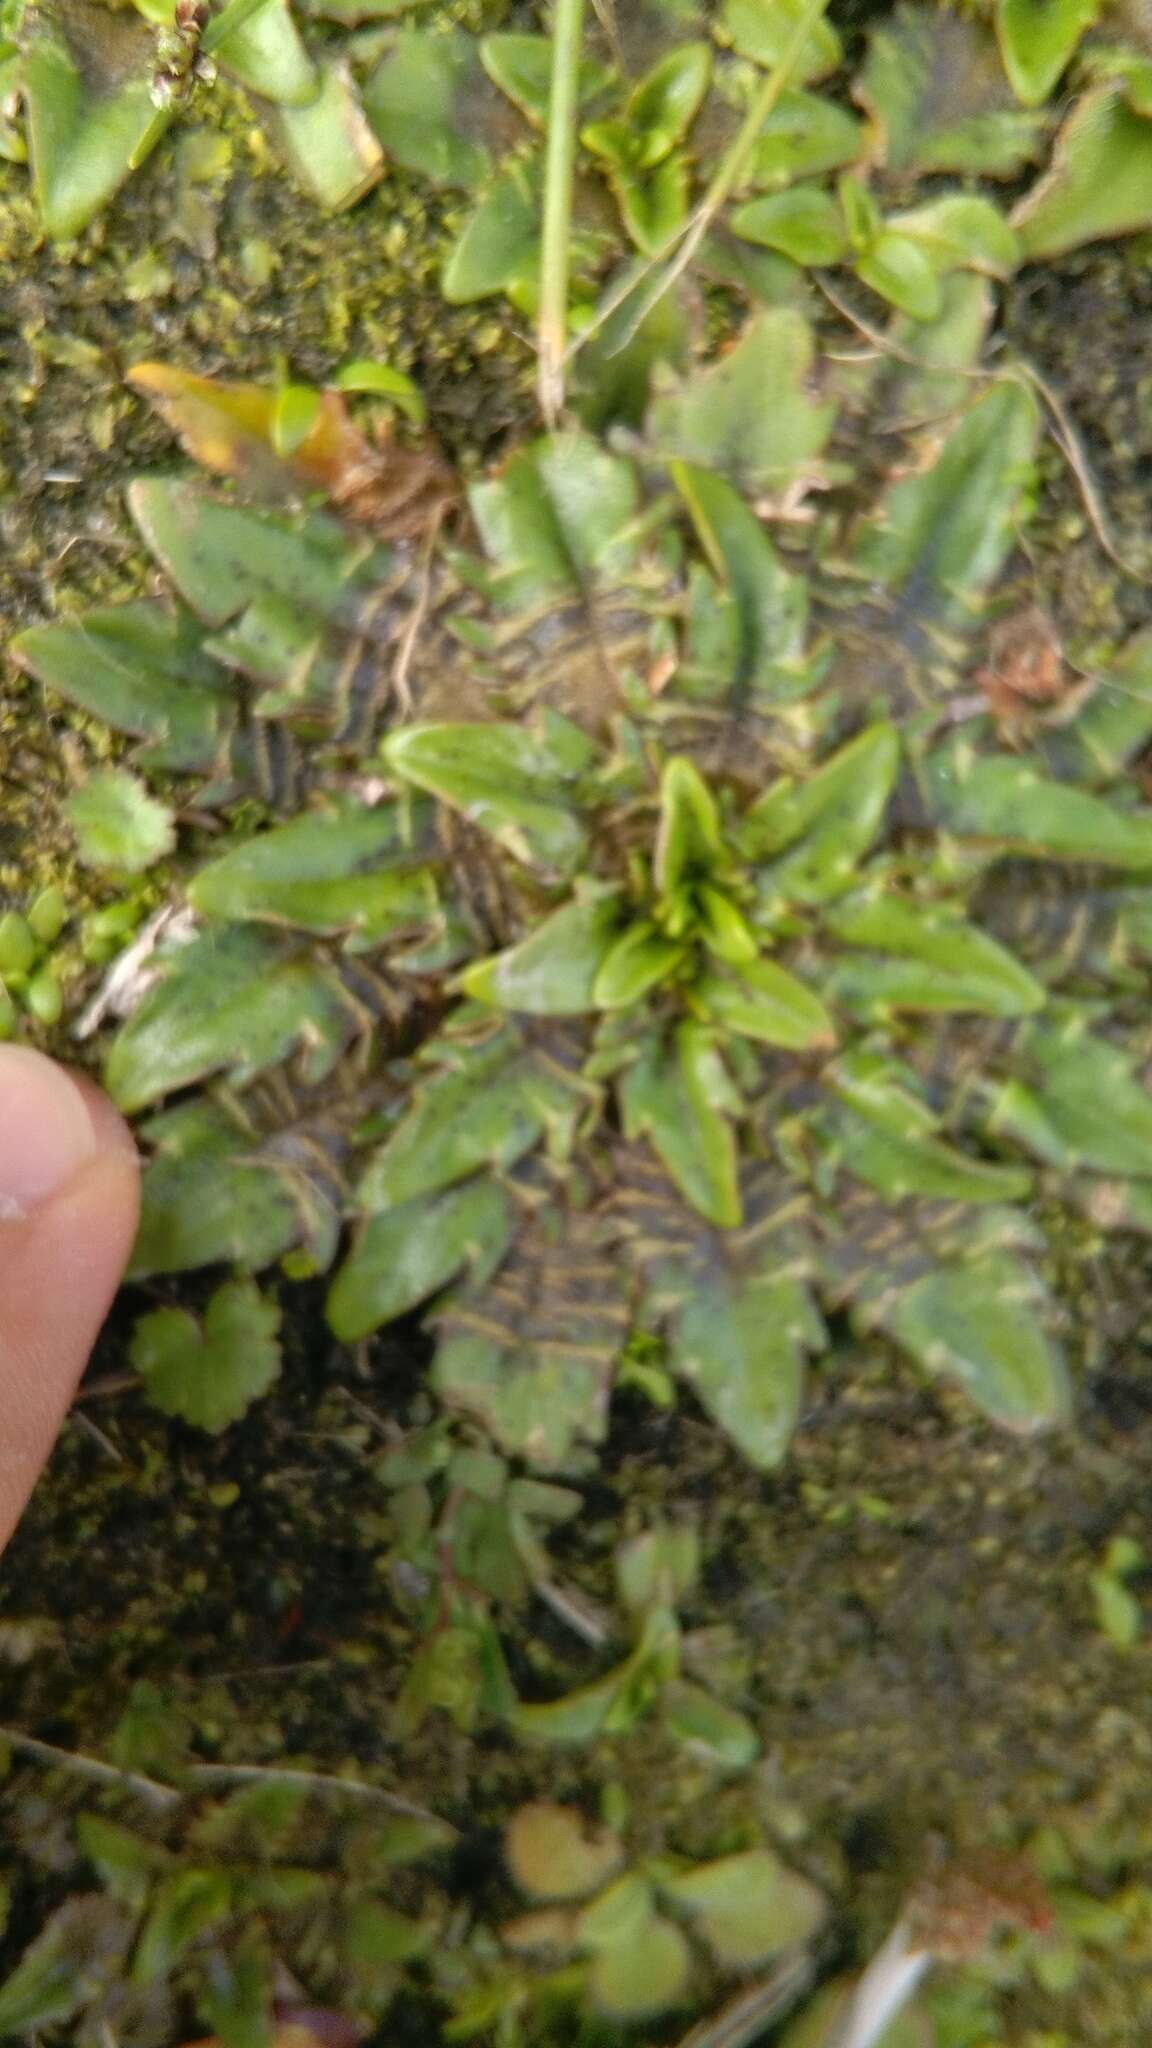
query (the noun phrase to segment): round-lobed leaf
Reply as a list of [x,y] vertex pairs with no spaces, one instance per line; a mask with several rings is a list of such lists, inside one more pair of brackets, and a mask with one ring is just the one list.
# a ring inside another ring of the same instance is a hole
[[577,1809],[548,1801],[535,1801],[516,1810],[505,1834],[505,1853],[511,1873],[522,1891],[534,1898],[550,1900],[576,1900],[601,1889],[620,1869],[624,1859],[623,1845],[612,1829],[589,1822]]

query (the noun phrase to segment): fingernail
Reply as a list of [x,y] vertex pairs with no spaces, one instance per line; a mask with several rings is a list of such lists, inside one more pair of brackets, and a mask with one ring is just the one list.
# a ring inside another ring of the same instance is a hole
[[84,1099],[67,1074],[43,1055],[28,1048],[0,1045],[0,1222],[19,1220],[61,1190],[98,1151],[97,1136]]

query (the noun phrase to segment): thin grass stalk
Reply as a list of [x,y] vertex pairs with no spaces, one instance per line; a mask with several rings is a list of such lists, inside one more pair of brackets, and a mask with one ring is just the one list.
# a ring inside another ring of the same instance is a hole
[[554,425],[564,404],[572,212],[580,70],[585,0],[556,0],[553,21],[553,46],[544,193],[540,307],[538,321],[538,396],[547,425]]
[[734,139],[725,152],[701,200],[687,222],[676,228],[635,274],[609,292],[566,352],[569,362],[653,272],[659,272],[628,321],[626,329],[611,351],[613,355],[626,346],[663,296],[681,276],[727,200],[739,186],[763,125],[790,84],[810,33],[826,11],[828,0],[808,0],[776,65],[757,92]]

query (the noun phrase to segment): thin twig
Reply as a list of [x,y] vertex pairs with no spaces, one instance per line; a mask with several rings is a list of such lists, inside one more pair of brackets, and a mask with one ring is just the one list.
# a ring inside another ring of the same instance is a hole
[[361,1780],[343,1778],[335,1775],[284,1767],[202,1763],[189,1766],[184,1775],[194,1783],[233,1783],[264,1782],[293,1786],[303,1790],[344,1793],[353,1798],[377,1802],[396,1814],[415,1819],[439,1821],[439,1817],[426,1808],[393,1795],[382,1788]]
[[551,1610],[556,1617],[586,1644],[594,1649],[603,1649],[611,1639],[612,1631],[609,1623],[599,1608],[584,1596],[546,1577],[535,1577],[532,1582],[535,1593]]
[[1152,574],[1123,558],[1112,535],[1099,489],[1092,473],[1077,430],[1059,395],[1029,360],[1017,356],[994,368],[965,365],[928,365],[912,352],[902,348],[855,310],[829,283],[824,274],[812,272],[812,280],[835,310],[882,354],[913,369],[985,383],[1013,377],[1033,387],[1049,416],[1049,430],[1069,466],[1097,541],[1103,552],[1123,574],[1146,587],[1152,580]]
[[613,354],[625,347],[660,300],[682,275],[719,213],[741,181],[762,128],[790,83],[809,36],[825,11],[829,0],[807,0],[778,62],[755,95],[733,141],[724,154],[700,202],[686,223],[674,230],[638,271],[624,280],[602,300],[594,315],[566,350],[569,363],[585,343],[595,335],[646,278],[658,272],[613,350]]
[[74,1407],[69,1416],[68,1420],[95,1441],[108,1457],[119,1464],[124,1462],[123,1454],[111,1440],[90,1417]]
[[1106,511],[1076,428],[1062,401],[1054,390],[1029,361],[1019,357],[1016,365],[1036,390],[1050,414],[1054,438],[1065,458],[1079,489],[1083,505],[1101,549],[1122,573],[1146,586],[1152,581],[1152,575],[1125,560],[1112,537]]
[[430,520],[420,554],[416,595],[402,637],[392,671],[392,688],[403,719],[409,720],[412,714],[413,702],[408,679],[418,637],[427,616],[431,590],[433,557],[436,542],[447,507],[439,504]]
[[74,1399],[74,1408],[78,1403],[107,1398],[129,1391],[138,1391],[142,1385],[138,1373],[128,1371],[104,1375],[80,1387]]
[[677,2048],[745,2048],[783,2013],[789,2010],[809,1988],[816,1969],[809,1951],[802,1950],[788,1958],[767,1978],[739,1993],[716,2014],[699,2024],[677,2044]]
[[547,425],[554,428],[564,402],[572,212],[584,7],[584,0],[555,0],[552,30],[553,47],[545,170],[541,265],[541,291],[537,333],[539,402]]
[[118,1786],[133,1793],[158,1810],[166,1810],[178,1803],[181,1795],[176,1789],[135,1772],[128,1771],[82,1753],[71,1752],[16,1730],[0,1726],[0,1744],[6,1744],[16,1752],[55,1768],[62,1768],[94,1782]]

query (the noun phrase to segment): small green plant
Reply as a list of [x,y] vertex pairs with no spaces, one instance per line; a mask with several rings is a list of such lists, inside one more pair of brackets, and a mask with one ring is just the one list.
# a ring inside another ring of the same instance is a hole
[[0,1037],[16,1036],[22,1010],[37,1023],[49,1026],[58,1021],[63,1009],[63,990],[51,960],[52,950],[69,921],[69,907],[63,891],[54,885],[39,894],[25,915],[13,908],[0,915]]
[[53,1914],[0,1988],[0,2037],[22,2039],[66,2024],[72,2041],[97,2044],[114,2031],[119,2038],[175,2039],[178,2015],[192,2011],[223,2043],[270,2043],[275,2003],[283,1999],[286,1965],[331,1995],[332,2005],[364,2023],[387,2012],[406,1965],[427,1953],[438,1934],[443,1907],[436,1889],[414,1866],[452,1844],[453,1830],[436,1820],[388,1810],[387,1795],[299,1773],[224,1768],[221,1790],[211,1790],[212,1768],[184,1783],[177,1763],[172,1785],[125,1773],[123,1795],[137,1794],[133,1814],[90,1807],[75,1818],[73,1857],[78,1888]]
[[[551,1465],[604,1432],[613,1365],[637,1327],[664,1335],[668,1365],[756,1463],[780,1459],[802,1408],[804,1360],[827,1349],[830,1310],[961,1382],[989,1415],[1014,1428],[1062,1421],[1069,1403],[1035,1202],[1046,1189],[1096,1223],[1140,1229],[1151,1219],[1152,1105],[1138,1080],[1139,1052],[1102,1008],[1147,952],[1152,824],[1126,773],[1152,728],[1145,641],[1115,652],[1059,721],[1008,724],[1002,696],[965,694],[984,605],[1028,508],[1039,415],[1028,381],[1005,375],[916,439],[913,469],[817,528],[807,557],[775,548],[738,489],[787,495],[823,465],[834,407],[799,391],[813,343],[799,314],[757,315],[725,361],[656,391],[637,460],[568,432],[526,447],[470,495],[484,558],[447,550],[436,600],[409,556],[320,512],[271,516],[173,477],[133,485],[133,516],[180,594],[23,633],[14,652],[44,680],[139,739],[138,767],[194,788],[197,811],[242,817],[252,794],[289,820],[232,836],[186,870],[192,942],[159,950],[159,975],[109,1046],[105,1078],[154,1151],[135,1269],[141,1275],[226,1259],[251,1272],[286,1254],[295,1272],[330,1266],[346,1208],[364,1219],[328,1296],[333,1329],[352,1342],[434,1297],[440,1338],[433,1379],[445,1400],[482,1420],[503,1448]],[[794,378],[798,405],[739,434],[746,383]],[[1038,929],[1029,902],[1042,872],[1066,909]],[[929,389],[931,355],[899,379]],[[248,401],[249,442],[273,417]],[[286,460],[317,462],[309,438]]]
[[119,955],[138,927],[145,910],[143,902],[130,895],[76,915],[68,892],[55,882],[42,889],[23,909],[13,906],[0,910],[0,1038],[49,1035],[91,987],[93,973]]
[[520,1964],[469,1990],[458,2006],[450,2037],[467,2041],[485,2032],[496,2013],[553,2001],[584,2004],[612,2019],[635,2022],[684,2005],[703,1974],[738,1974],[807,1946],[819,1931],[827,1910],[821,1892],[766,1848],[756,1846],[697,1865],[672,1856],[629,1858],[622,1837],[610,1827],[589,1827],[578,1810],[541,1800],[514,1813],[506,1833],[506,1857],[515,1883],[536,1905],[500,1930],[504,1948]]
[[128,877],[152,865],[173,848],[175,837],[171,811],[151,797],[137,779],[123,769],[112,768],[95,771],[63,804],[63,811],[75,834],[80,859],[88,866]]
[[1147,1560],[1143,1546],[1130,1537],[1117,1535],[1109,1544],[1099,1567],[1091,1574],[1090,1584],[1097,1625],[1117,1648],[1130,1649],[1144,1630],[1142,1603],[1127,1582],[1131,1578],[1145,1569]]
[[209,1301],[202,1324],[185,1309],[159,1309],[139,1319],[129,1355],[156,1406],[216,1434],[237,1418],[280,1376],[280,1349],[276,1336],[281,1315],[250,1280],[225,1282]]
[[[318,203],[335,210],[351,205],[378,181],[384,157],[360,107],[346,64],[308,52],[285,0],[232,0],[214,12],[205,0],[138,0],[127,13],[110,10],[96,0],[69,0],[62,6],[25,5],[18,0],[0,18],[0,154],[15,162],[28,160],[44,228],[58,242],[74,239],[150,154],[193,93],[211,86],[218,66],[255,96],[254,104],[296,178]],[[22,126],[13,117],[17,104],[24,108]]]

